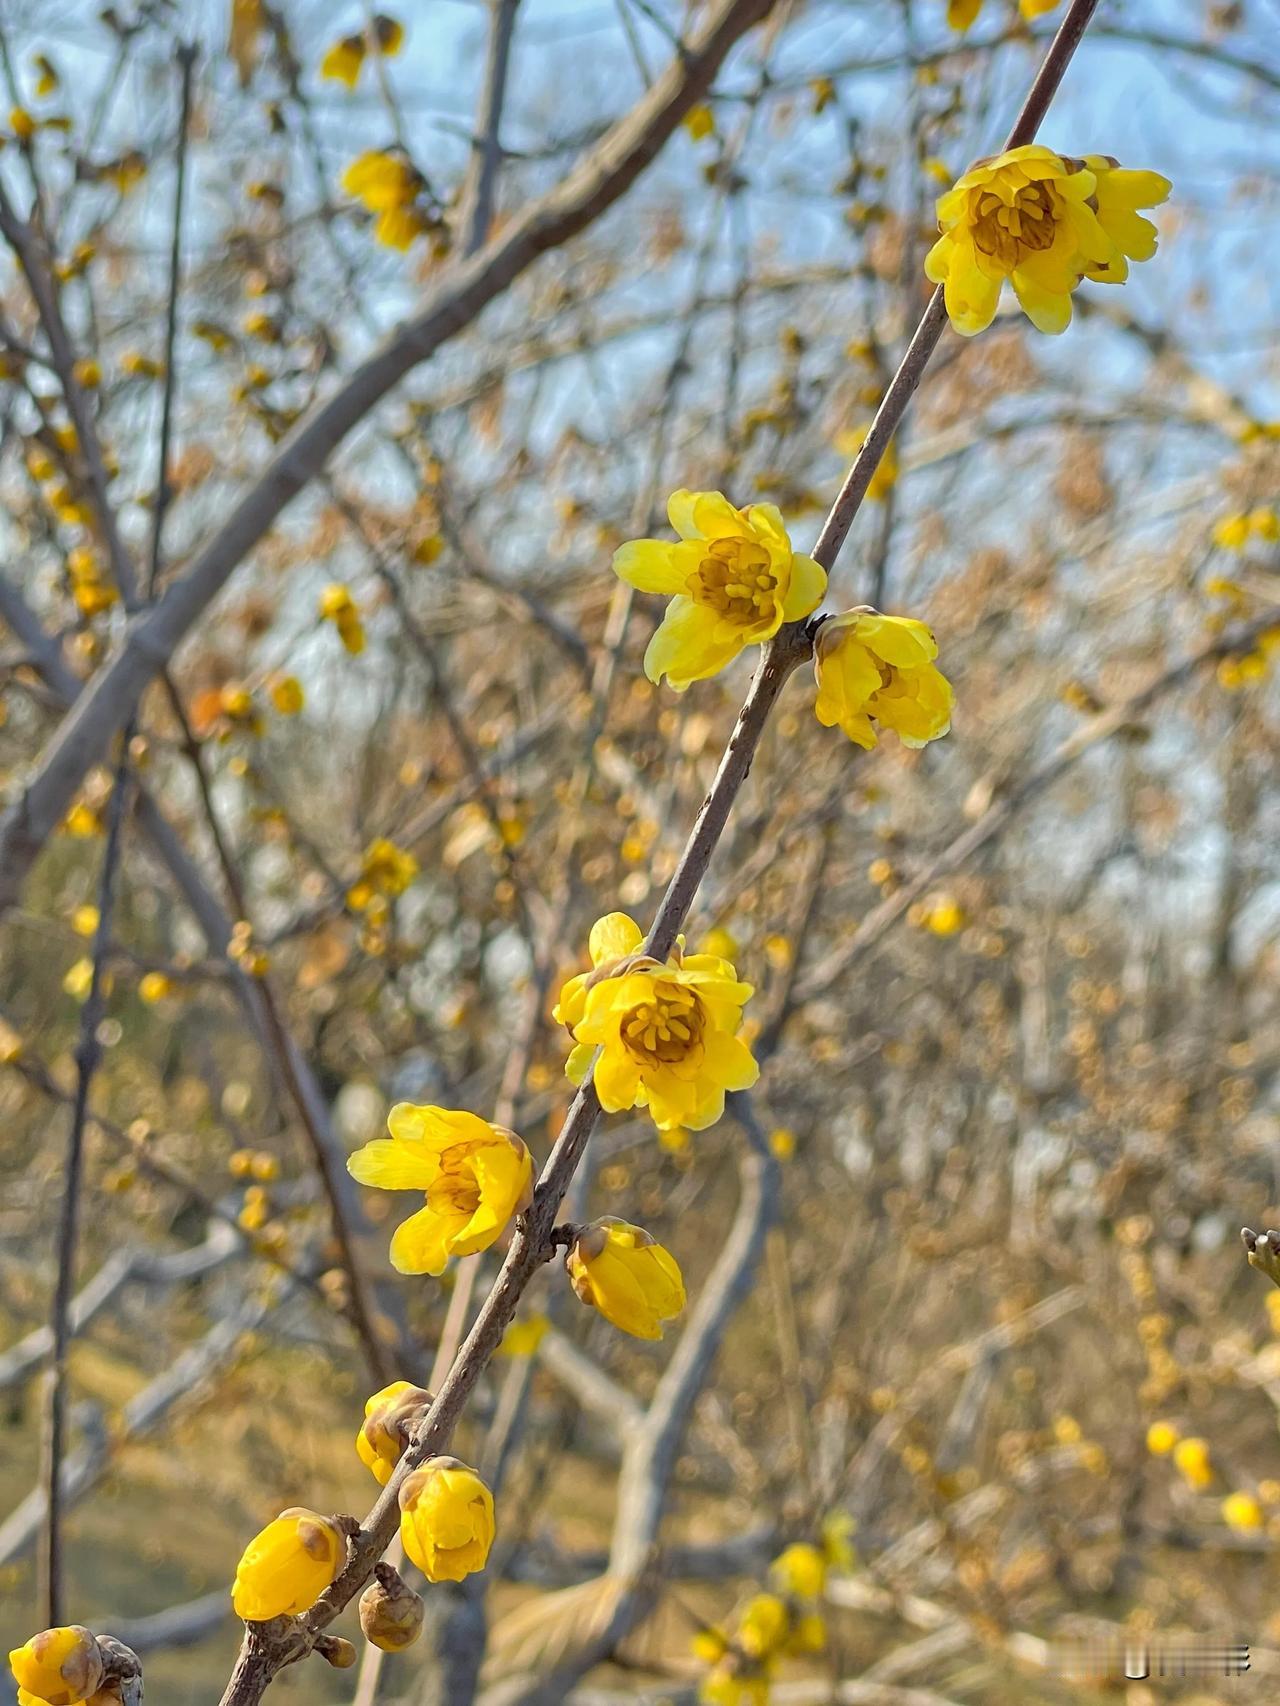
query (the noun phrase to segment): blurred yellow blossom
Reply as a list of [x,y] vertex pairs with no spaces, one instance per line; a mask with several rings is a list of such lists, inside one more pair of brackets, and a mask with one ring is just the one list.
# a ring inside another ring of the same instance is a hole
[[1176,1468],[1190,1486],[1196,1489],[1204,1489],[1212,1483],[1214,1475],[1208,1442],[1204,1438],[1194,1436],[1180,1439],[1173,1448],[1173,1461]]
[[1146,1448],[1152,1455],[1163,1456],[1172,1452],[1179,1441],[1180,1435],[1175,1425],[1167,1421],[1155,1421],[1149,1425],[1146,1435]]
[[1224,1522],[1230,1527],[1241,1532],[1249,1532],[1261,1529],[1264,1523],[1264,1516],[1259,1502],[1253,1494],[1243,1491],[1236,1491],[1224,1498],[1221,1505],[1221,1514]]

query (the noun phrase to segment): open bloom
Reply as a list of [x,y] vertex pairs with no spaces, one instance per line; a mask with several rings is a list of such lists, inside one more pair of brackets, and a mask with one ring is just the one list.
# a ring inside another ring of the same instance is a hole
[[341,182],[344,192],[363,203],[368,210],[376,215],[375,238],[386,246],[404,251],[430,226],[418,202],[426,182],[413,164],[401,151],[367,151],[357,157],[344,172]]
[[1148,259],[1156,251],[1156,228],[1136,210],[1163,202],[1171,188],[1169,181],[1155,172],[1126,170],[1108,156],[1068,157],[1034,142],[978,163],[937,201],[940,235],[925,261],[927,277],[944,286],[946,308],[955,331],[967,336],[984,330],[994,318],[1003,282],[1008,279],[1031,322],[1044,333],[1062,333],[1071,320],[1071,294],[1082,278],[1119,283],[1128,276],[1128,260]]
[[369,910],[376,897],[394,898],[403,893],[417,877],[420,867],[415,857],[388,838],[378,836],[366,849],[363,855],[360,875],[347,891],[346,900],[349,907],[356,912]]
[[433,1457],[407,1478],[398,1495],[401,1511],[401,1537],[405,1552],[431,1582],[457,1581],[484,1568],[495,1534],[494,1500],[489,1489],[475,1471],[451,1456]]
[[1213,1483],[1214,1471],[1208,1442],[1199,1436],[1193,1436],[1179,1440],[1173,1448],[1172,1457],[1176,1468],[1190,1487],[1201,1491]]
[[637,1338],[661,1340],[664,1324],[681,1313],[686,1300],[682,1276],[674,1257],[641,1228],[612,1217],[604,1217],[581,1231],[566,1253],[565,1265],[576,1294],[582,1301],[596,1308],[610,1323]]
[[91,1697],[102,1683],[104,1671],[102,1652],[93,1633],[83,1626],[73,1625],[47,1629],[33,1636],[20,1647],[9,1652],[9,1662],[21,1699],[43,1703],[47,1706],[72,1706]]
[[365,1418],[355,1440],[357,1454],[381,1486],[386,1485],[406,1446],[406,1429],[429,1409],[433,1400],[430,1392],[405,1380],[397,1380],[372,1395],[365,1403]]
[[790,1545],[771,1563],[770,1572],[780,1591],[795,1598],[819,1599],[824,1591],[828,1561],[822,1549],[810,1543],[798,1542]]
[[597,923],[590,935],[594,972],[567,982],[554,1015],[569,1027],[576,1043],[565,1069],[575,1084],[585,1079],[597,1047],[603,1049],[593,1079],[602,1107],[611,1112],[646,1105],[658,1129],[705,1129],[722,1116],[725,1092],[748,1088],[758,1077],[758,1066],[738,1031],[743,1006],[754,990],[738,979],[732,964],[713,955],[686,955],[678,945],[664,965],[641,953],[644,937],[628,916],[615,912]]
[[928,628],[921,621],[864,610],[849,612],[823,623],[815,642],[816,714],[823,726],[838,726],[855,743],[869,750],[878,743],[872,720],[895,732],[906,746],[919,748],[949,731],[953,697],[951,686],[935,665],[937,646]]
[[234,1580],[232,1597],[235,1614],[246,1621],[264,1621],[280,1615],[298,1614],[310,1608],[338,1574],[346,1554],[345,1538],[335,1522],[307,1508],[293,1507],[285,1511],[251,1540],[241,1557]]
[[746,646],[768,640],[784,623],[805,617],[818,606],[826,587],[826,573],[812,558],[794,553],[778,508],[760,503],[738,511],[720,492],[696,493],[681,488],[668,499],[668,517],[680,540],[674,543],[651,539],[629,541],[614,554],[613,568],[622,580],[642,591],[673,595],[666,612],[645,653],[645,673],[656,683],[665,675],[677,692],[720,671]]
[[442,1274],[450,1256],[465,1256],[491,1247],[515,1215],[532,1201],[532,1158],[521,1138],[468,1112],[401,1103],[393,1107],[388,1117],[389,1139],[372,1140],[348,1159],[348,1169],[359,1182],[377,1188],[423,1190],[427,1205],[401,1224],[391,1240],[390,1255],[393,1266],[405,1274]]

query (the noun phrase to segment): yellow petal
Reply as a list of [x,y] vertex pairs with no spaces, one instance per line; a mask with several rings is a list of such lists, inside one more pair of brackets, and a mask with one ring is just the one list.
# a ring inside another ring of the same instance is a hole
[[626,913],[614,912],[596,921],[590,932],[589,949],[593,965],[597,967],[621,959],[634,953],[640,948],[644,938],[639,926]]
[[816,561],[806,555],[793,555],[791,566],[791,576],[783,606],[783,619],[788,622],[796,621],[815,610],[825,594],[827,582],[826,573]]
[[376,1139],[348,1157],[348,1172],[361,1183],[376,1188],[393,1190],[404,1189],[426,1190],[438,1173],[440,1165],[438,1155],[419,1143],[388,1139]]
[[613,570],[624,582],[643,592],[669,595],[683,591],[687,576],[682,572],[674,555],[675,548],[669,543],[651,539],[642,539],[627,542],[614,553]]

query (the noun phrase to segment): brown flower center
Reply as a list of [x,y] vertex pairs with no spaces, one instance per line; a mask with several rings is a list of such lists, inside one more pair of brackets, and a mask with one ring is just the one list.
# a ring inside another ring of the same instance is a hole
[[778,596],[778,578],[773,572],[768,552],[754,541],[736,537],[708,541],[705,546],[706,554],[686,583],[690,596],[697,602],[713,609],[720,615],[742,623],[752,622],[771,615]]
[[1011,271],[1019,265],[1027,253],[1047,250],[1054,241],[1056,222],[1048,185],[1040,180],[1017,191],[1012,206],[992,191],[979,192],[973,228],[973,241],[980,251],[998,260],[1001,265]]
[[677,983],[654,983],[652,996],[629,1010],[621,1022],[621,1035],[624,1045],[633,1058],[646,1066],[670,1064],[684,1059],[702,1045],[706,1016],[704,1007],[697,993]]

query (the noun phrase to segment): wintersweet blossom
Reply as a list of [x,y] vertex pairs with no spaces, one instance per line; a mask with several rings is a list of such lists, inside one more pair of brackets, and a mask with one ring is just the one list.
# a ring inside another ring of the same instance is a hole
[[337,1575],[346,1556],[346,1541],[335,1521],[303,1507],[291,1507],[270,1523],[247,1546],[237,1567],[232,1594],[233,1610],[244,1621],[264,1621],[278,1616],[302,1613],[311,1607]]
[[401,1537],[405,1552],[431,1582],[458,1581],[484,1568],[496,1532],[493,1495],[477,1473],[454,1457],[434,1457],[407,1477],[398,1495],[401,1512]]
[[612,566],[621,579],[638,590],[672,596],[663,620],[650,642],[644,658],[645,673],[656,683],[665,676],[677,692],[718,672],[749,645],[763,643],[785,623],[807,616],[818,606],[826,587],[826,573],[812,558],[793,552],[781,514],[773,504],[757,504],[739,511],[721,493],[678,490],[668,501],[668,517],[679,541],[632,540],[616,551]]
[[566,1254],[565,1265],[577,1296],[621,1330],[641,1339],[658,1340],[663,1336],[663,1325],[680,1314],[687,1299],[680,1269],[673,1256],[641,1228],[610,1216],[580,1230]]
[[915,619],[885,615],[868,609],[851,611],[824,622],[815,641],[816,715],[824,726],[837,726],[855,743],[870,750],[878,743],[873,722],[896,733],[908,747],[920,747],[949,732],[953,698],[951,686],[934,664],[938,648],[927,625]]
[[361,1184],[388,1190],[419,1190],[425,1193],[426,1205],[399,1226],[392,1239],[389,1258],[399,1272],[442,1274],[450,1256],[464,1256],[486,1249],[498,1239],[516,1214],[532,1201],[532,1156],[517,1135],[465,1111],[398,1103],[388,1115],[389,1138],[371,1141],[348,1159],[348,1170]]
[[1120,284],[1127,277],[1129,260],[1147,260],[1156,250],[1157,229],[1136,210],[1164,202],[1172,185],[1158,173],[1125,169],[1109,156],[1093,155],[1080,159],[1058,154],[1041,143],[1030,143],[975,164],[937,202],[940,235],[924,262],[927,276],[944,287],[947,312],[955,331],[967,336],[984,330],[994,319],[1003,283],[1008,279],[1024,311],[1040,332],[1061,333],[1071,321],[1071,294],[1083,278]]
[[569,1028],[576,1044],[565,1066],[573,1082],[582,1083],[599,1048],[593,1081],[603,1109],[612,1112],[644,1105],[659,1129],[706,1129],[722,1116],[725,1092],[749,1088],[758,1076],[758,1066],[746,1042],[738,1035],[743,1007],[754,989],[739,980],[731,962],[711,955],[688,955],[679,944],[663,964],[642,953],[643,935],[629,916],[616,912],[597,922],[590,935],[594,972],[570,979],[563,988],[554,1015]]

